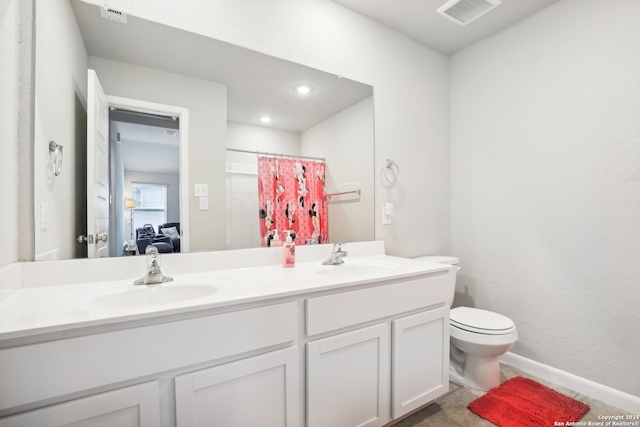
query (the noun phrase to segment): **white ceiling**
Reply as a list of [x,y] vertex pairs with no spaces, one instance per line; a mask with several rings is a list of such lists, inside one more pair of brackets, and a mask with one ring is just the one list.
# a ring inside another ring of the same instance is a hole
[[122,146],[122,157],[125,171],[137,171],[179,174],[179,134],[171,135],[166,135],[164,131],[176,131],[171,129],[135,123],[127,123],[119,121],[113,121],[111,129],[112,133],[120,136],[119,142]]
[[144,141],[151,142],[156,144],[171,145],[175,147],[179,147],[179,135],[177,130],[141,124],[118,122],[114,122],[114,128],[115,132],[121,135],[120,142],[133,141]]
[[[373,87],[361,83],[249,50],[207,37],[166,26],[129,15],[126,25],[102,18],[98,7],[76,0],[71,0],[72,5],[88,54],[179,74],[222,83],[227,86],[227,117],[229,121],[265,126],[258,120],[261,115],[270,115],[274,121],[267,126],[300,133],[373,94]],[[314,89],[309,95],[301,96],[294,91],[294,87],[303,83],[311,85]]]
[[452,55],[468,46],[521,20],[554,3],[559,0],[502,0],[502,4],[483,16],[465,26],[461,26],[436,13],[437,9],[446,3],[446,0],[332,0],[356,12],[393,29],[429,48],[448,55]]

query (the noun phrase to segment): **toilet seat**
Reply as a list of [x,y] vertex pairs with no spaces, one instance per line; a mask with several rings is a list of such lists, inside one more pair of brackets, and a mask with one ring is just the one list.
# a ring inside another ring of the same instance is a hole
[[507,317],[503,315],[489,311],[475,308],[465,307],[458,307],[450,310],[450,325],[469,332],[488,335],[504,335],[509,334],[515,331],[515,325],[513,321]]

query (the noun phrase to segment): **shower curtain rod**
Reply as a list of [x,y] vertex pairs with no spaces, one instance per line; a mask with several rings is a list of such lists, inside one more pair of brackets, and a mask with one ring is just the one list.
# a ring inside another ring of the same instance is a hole
[[291,158],[304,159],[319,160],[325,162],[325,158],[307,156],[303,156],[289,155],[275,153],[255,151],[236,149],[231,148],[227,148],[226,151],[230,151],[234,152],[254,154],[259,155],[263,155],[279,157]]

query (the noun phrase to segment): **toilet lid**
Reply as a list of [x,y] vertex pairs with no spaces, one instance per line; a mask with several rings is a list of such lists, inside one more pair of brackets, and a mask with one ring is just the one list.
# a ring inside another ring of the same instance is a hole
[[489,311],[475,308],[465,307],[458,307],[450,310],[450,323],[451,325],[467,331],[488,334],[506,334],[511,332],[515,329],[515,325],[511,319],[503,315]]

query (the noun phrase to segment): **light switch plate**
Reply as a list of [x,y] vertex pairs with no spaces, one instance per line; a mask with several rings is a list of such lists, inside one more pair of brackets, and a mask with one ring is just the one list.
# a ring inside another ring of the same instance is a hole
[[[382,206],[382,224],[385,225],[390,225],[391,223],[391,217],[393,210],[393,206],[392,204],[388,203]],[[387,206],[391,205],[391,207]]]
[[194,196],[197,197],[208,197],[208,184],[194,184]]
[[199,200],[199,208],[201,211],[205,211],[208,210],[208,197],[200,197]]

